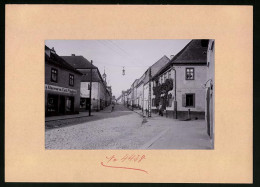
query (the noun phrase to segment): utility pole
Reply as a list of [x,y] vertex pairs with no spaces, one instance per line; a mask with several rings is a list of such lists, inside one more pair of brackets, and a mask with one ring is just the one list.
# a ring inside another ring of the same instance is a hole
[[90,98],[89,111],[89,116],[91,116],[91,111],[92,99],[91,95],[92,89],[92,67],[93,61],[91,60],[90,74]]
[[175,115],[175,119],[177,119],[177,107],[176,92],[176,70],[173,66],[172,64],[172,69],[174,72],[174,78],[175,76],[174,81],[174,90],[175,88],[174,95],[175,93],[174,98],[174,107]]
[[151,68],[150,66],[149,73],[149,88],[148,103],[148,117],[151,117]]

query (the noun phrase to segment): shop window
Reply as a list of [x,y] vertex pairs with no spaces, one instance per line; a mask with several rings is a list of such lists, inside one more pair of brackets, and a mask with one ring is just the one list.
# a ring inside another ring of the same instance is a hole
[[74,75],[70,74],[69,75],[69,84],[70,86],[74,86]]
[[73,97],[67,97],[66,100],[66,111],[68,112],[72,112],[73,111],[73,107],[74,103],[72,102],[74,102]]
[[186,80],[194,80],[194,68],[186,68]]
[[54,113],[58,112],[58,95],[53,95],[49,94],[48,96],[47,103],[47,112],[50,113]]
[[51,81],[53,82],[57,82],[58,78],[58,70],[53,68],[51,70]]
[[182,97],[182,103],[183,107],[195,107],[195,94],[191,93],[193,94],[183,94]]

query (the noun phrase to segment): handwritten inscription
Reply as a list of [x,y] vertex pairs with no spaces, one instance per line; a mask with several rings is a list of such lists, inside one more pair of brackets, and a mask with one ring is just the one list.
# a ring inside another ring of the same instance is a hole
[[133,170],[140,171],[144,172],[148,174],[148,172],[142,169],[129,167],[119,166],[112,165],[112,164],[119,163],[127,163],[132,164],[130,163],[135,163],[139,164],[140,163],[144,160],[146,159],[146,157],[145,155],[131,154],[130,155],[126,154],[122,157],[116,156],[117,155],[108,156],[104,157],[106,158],[106,161],[101,163],[102,166],[111,168],[128,169]]
[[140,163],[144,158],[145,160],[145,155],[141,155],[140,157],[140,155],[136,155],[134,154],[130,155],[126,154],[126,155],[121,158],[122,159],[118,159],[114,156],[116,155],[109,156],[111,157],[106,157],[107,161],[107,163],[112,161],[113,162],[119,161],[124,162],[128,161],[131,162],[136,162]]

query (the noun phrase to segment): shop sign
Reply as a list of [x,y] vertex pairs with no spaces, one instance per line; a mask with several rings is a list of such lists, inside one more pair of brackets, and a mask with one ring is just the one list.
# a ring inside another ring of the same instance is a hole
[[76,94],[77,92],[77,90],[68,88],[62,87],[51,85],[45,84],[45,90],[53,91],[63,93],[72,94]]

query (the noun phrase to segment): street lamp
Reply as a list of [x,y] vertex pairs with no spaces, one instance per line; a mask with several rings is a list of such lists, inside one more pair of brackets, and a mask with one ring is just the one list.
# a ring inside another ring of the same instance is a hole
[[177,107],[176,92],[176,70],[173,66],[172,64],[172,69],[174,72],[174,77],[175,75],[174,82],[174,89],[175,87],[174,95],[175,93],[174,98],[174,107],[175,115],[175,119],[177,119]]

